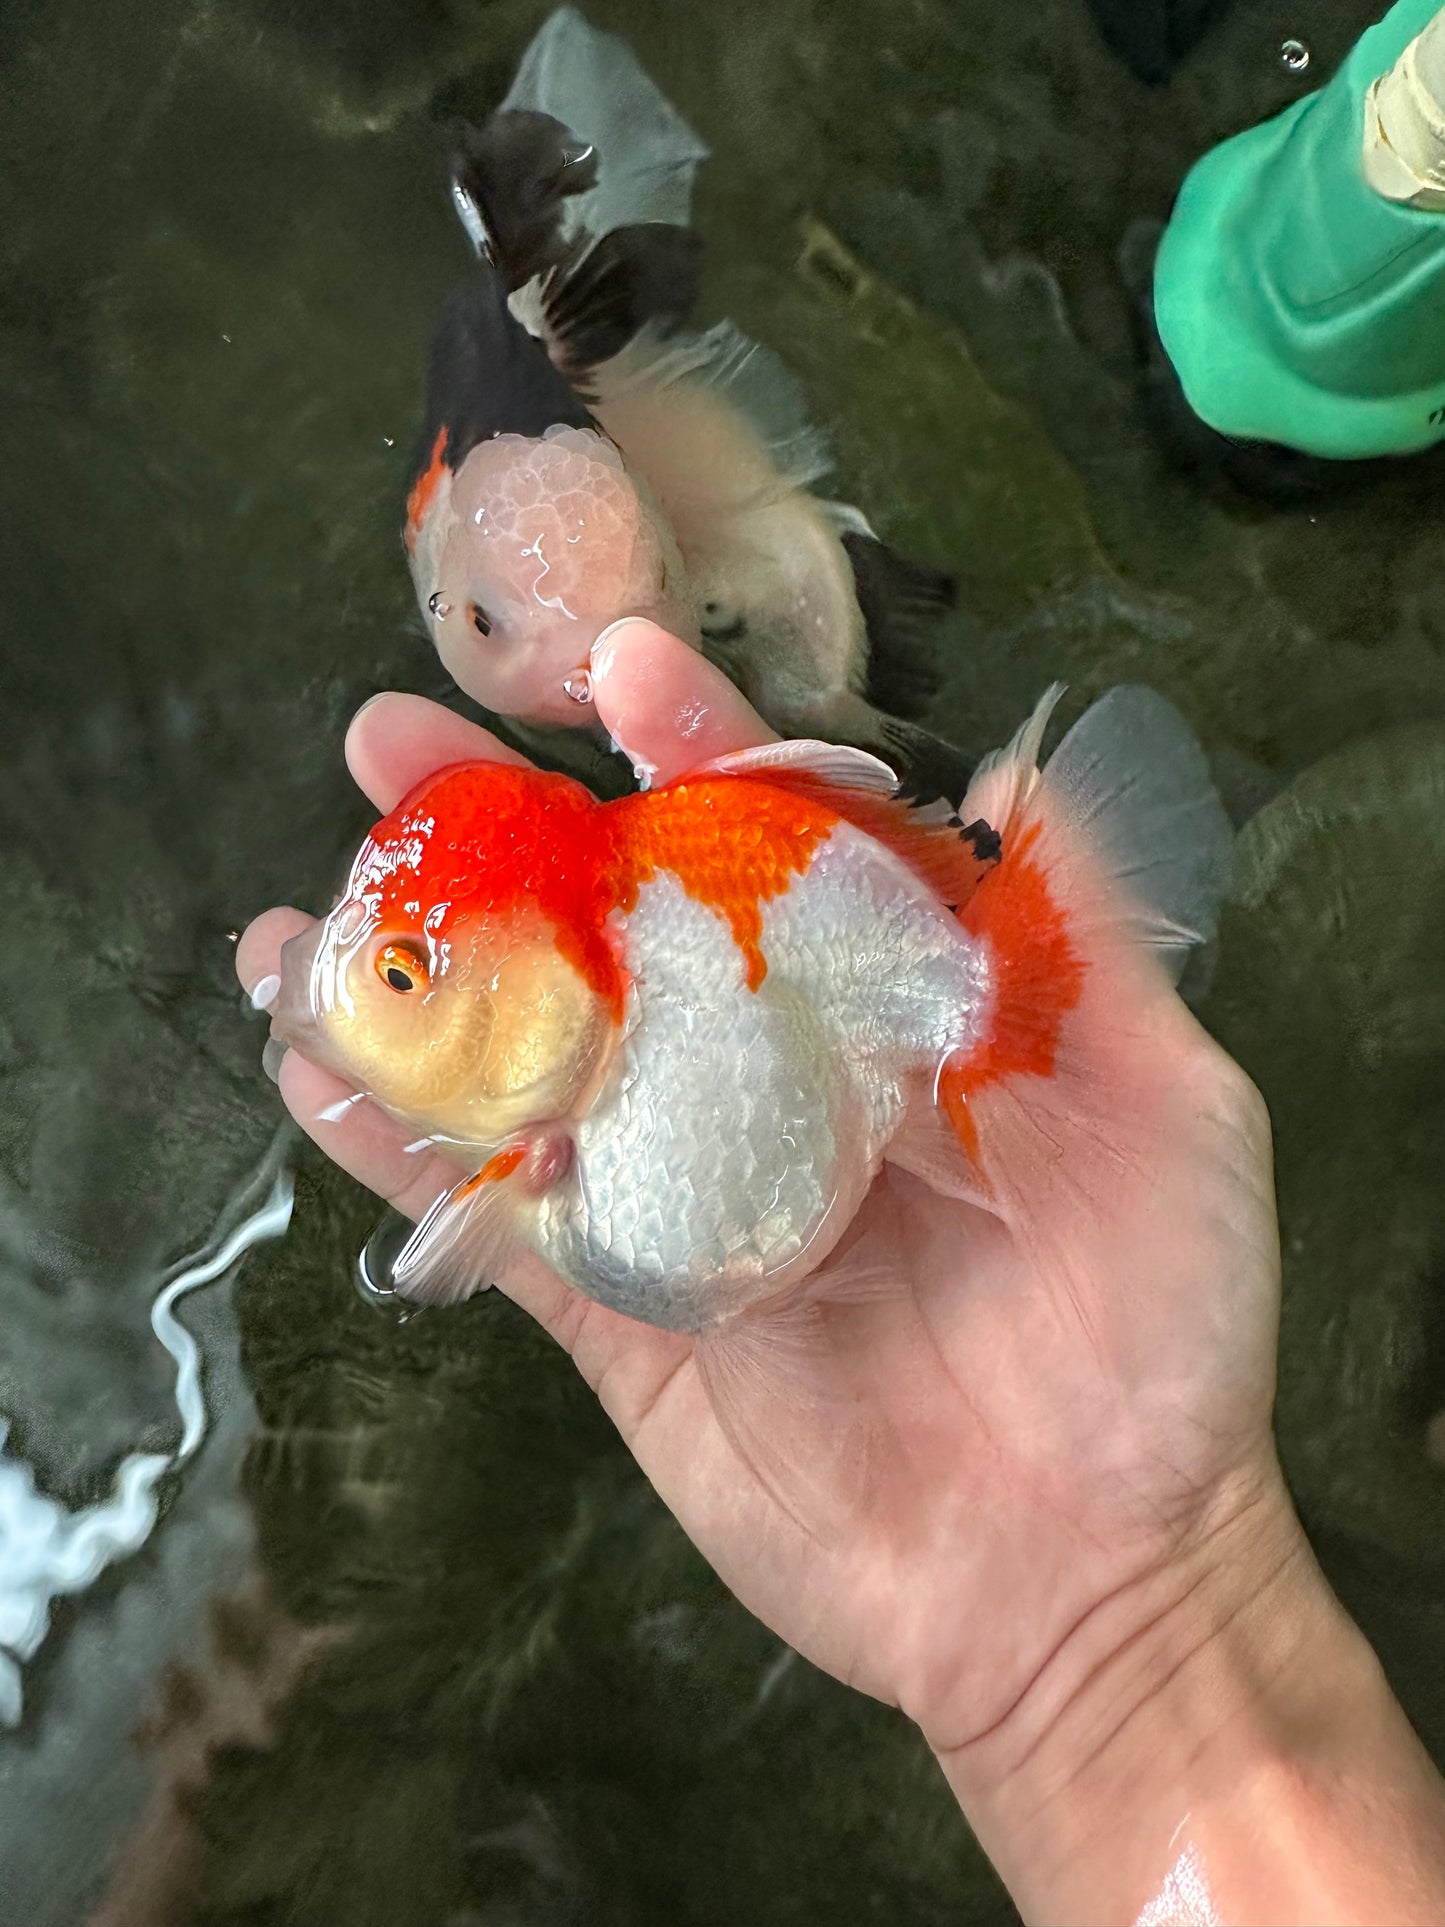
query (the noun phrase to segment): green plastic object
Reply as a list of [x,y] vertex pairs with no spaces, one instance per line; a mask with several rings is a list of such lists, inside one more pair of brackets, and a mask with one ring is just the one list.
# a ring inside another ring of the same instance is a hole
[[1445,438],[1445,214],[1421,211],[1381,197],[1366,181],[1361,165],[1365,95],[1437,12],[1440,0],[1404,0],[1364,34],[1328,85],[1278,116],[1216,147],[1194,167],[1184,184],[1155,262],[1154,297],[1157,330],[1192,410],[1210,427],[1231,438],[1276,443],[1322,458],[1351,459],[1416,452]]

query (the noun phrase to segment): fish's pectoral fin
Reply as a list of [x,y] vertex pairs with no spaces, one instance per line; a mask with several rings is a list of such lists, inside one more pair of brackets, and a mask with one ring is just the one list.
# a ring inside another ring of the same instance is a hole
[[690,780],[703,775],[753,776],[774,779],[796,775],[841,790],[892,796],[897,788],[896,772],[878,757],[857,747],[793,737],[720,756],[686,773]]
[[[794,738],[713,759],[684,773],[678,780],[756,776],[776,787],[810,796],[891,849],[935,890],[941,902],[955,912],[966,903],[994,858],[991,825],[971,819],[966,826],[954,812],[951,799],[964,788],[967,765],[958,752],[933,738],[940,760],[938,785],[921,783],[914,768],[901,780],[889,763],[856,745]],[[872,710],[861,697],[849,695],[838,700],[832,713],[883,741],[893,721]],[[911,732],[911,725],[895,724],[898,731]]]
[[808,710],[808,733],[824,736],[887,763],[895,773],[894,789],[913,804],[944,800],[955,806],[965,793],[974,771],[973,759],[934,732],[880,710],[865,697],[845,689],[815,701]]
[[454,1305],[491,1286],[517,1254],[519,1243],[517,1223],[518,1193],[511,1177],[525,1156],[524,1147],[510,1147],[435,1201],[424,1215],[392,1267],[392,1286],[399,1297],[425,1305]]

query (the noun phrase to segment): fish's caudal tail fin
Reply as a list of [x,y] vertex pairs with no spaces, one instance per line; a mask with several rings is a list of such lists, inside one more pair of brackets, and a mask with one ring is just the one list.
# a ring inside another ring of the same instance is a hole
[[639,222],[688,226],[694,175],[710,150],[647,75],[624,40],[592,27],[575,7],[563,5],[548,17],[526,50],[500,111],[546,115],[559,123],[596,156],[582,192],[571,204],[577,221],[596,236]]
[[460,126],[452,168],[453,200],[472,243],[504,279],[516,318],[546,346],[558,370],[579,389],[645,331],[665,337],[678,327],[696,300],[701,270],[701,243],[688,227],[692,178],[708,150],[648,78],[623,40],[593,29],[576,9],[565,5],[550,15],[525,53],[510,93],[483,127]]
[[1056,685],[1011,745],[979,765],[959,815],[998,831],[998,859],[960,912],[961,922],[988,952],[992,1002],[980,1041],[946,1061],[937,1082],[937,1101],[979,1174],[1006,1213],[1033,1171],[1068,1166],[1071,1181],[1088,1185],[1091,1158],[1117,1165],[1142,1123],[1129,1109],[1148,1082],[1149,1038],[1157,1013],[1173,1004],[1171,985],[1191,947],[1212,937],[1230,868],[1232,832],[1200,746],[1174,706],[1143,686],[1117,687],[1084,715],[1040,773],[1037,757],[1047,719],[1061,691]]

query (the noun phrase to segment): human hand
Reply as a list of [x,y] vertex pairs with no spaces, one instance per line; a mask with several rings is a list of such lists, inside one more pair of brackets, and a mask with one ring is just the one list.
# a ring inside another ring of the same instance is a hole
[[[793,1306],[762,1318],[753,1371],[731,1385],[731,1410],[720,1414],[692,1338],[639,1324],[579,1296],[530,1259],[496,1282],[565,1346],[664,1500],[733,1592],[794,1647],[837,1676],[898,1705],[919,1722],[984,1831],[1027,1781],[1041,1799],[1073,1770],[1057,1736],[1091,1706],[1090,1682],[1131,1649],[1148,1656],[1135,1685],[1142,1705],[1175,1640],[1229,1622],[1309,1563],[1280,1482],[1269,1435],[1279,1275],[1267,1119],[1254,1087],[1203,1032],[1162,977],[1143,979],[1126,1075],[1145,1098],[1138,1129],[1103,1196],[1069,1183],[1068,1150],[1040,1211],[1057,1214],[1055,1240],[1031,1239],[983,1206],[940,1196],[916,1178],[885,1168],[846,1240]],[[629,623],[602,640],[593,668],[597,714],[634,762],[665,782],[701,760],[767,740],[770,734],[718,672],[651,624]],[[278,1075],[287,1108],[331,1157],[408,1215],[418,1216],[457,1174],[437,1156],[406,1151],[406,1134],[369,1101],[338,1108],[348,1089],[291,1051]],[[483,731],[416,697],[382,696],[357,715],[346,742],[350,770],[379,812],[442,764],[472,757],[520,760]],[[254,922],[238,947],[238,972],[249,990],[278,968],[280,945],[310,919],[279,909]]]

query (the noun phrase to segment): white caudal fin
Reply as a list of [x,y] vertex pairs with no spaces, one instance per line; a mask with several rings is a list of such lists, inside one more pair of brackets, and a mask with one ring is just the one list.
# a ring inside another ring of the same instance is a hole
[[1139,1041],[1172,997],[1158,968],[1175,973],[1188,946],[1212,934],[1228,876],[1232,833],[1197,742],[1172,704],[1146,689],[1124,686],[1088,711],[1039,774],[1038,751],[1054,690],[1008,749],[982,765],[959,813],[998,832],[998,859],[961,910],[961,922],[986,947],[995,991],[988,1032],[979,1044],[950,1058],[940,1072],[936,1095],[960,1142],[998,1195],[1021,1197],[1050,1161],[1085,1181],[1097,1158],[1118,1163],[1148,1085],[1149,1056]]
[[1066,736],[1047,764],[1046,781],[1073,824],[1087,836],[1094,857],[1128,897],[1121,914],[1129,935],[1152,949],[1176,977],[1192,945],[1209,941],[1216,934],[1220,902],[1229,884],[1234,834],[1216,790],[1202,748],[1175,706],[1142,685],[1121,685],[1092,706]]
[[575,8],[565,5],[551,14],[528,46],[502,108],[530,110],[552,115],[580,140],[595,146],[599,159],[597,185],[568,203],[566,219],[599,237],[628,223],[657,222],[688,226],[694,174],[710,151],[646,74],[623,39],[594,29]]

